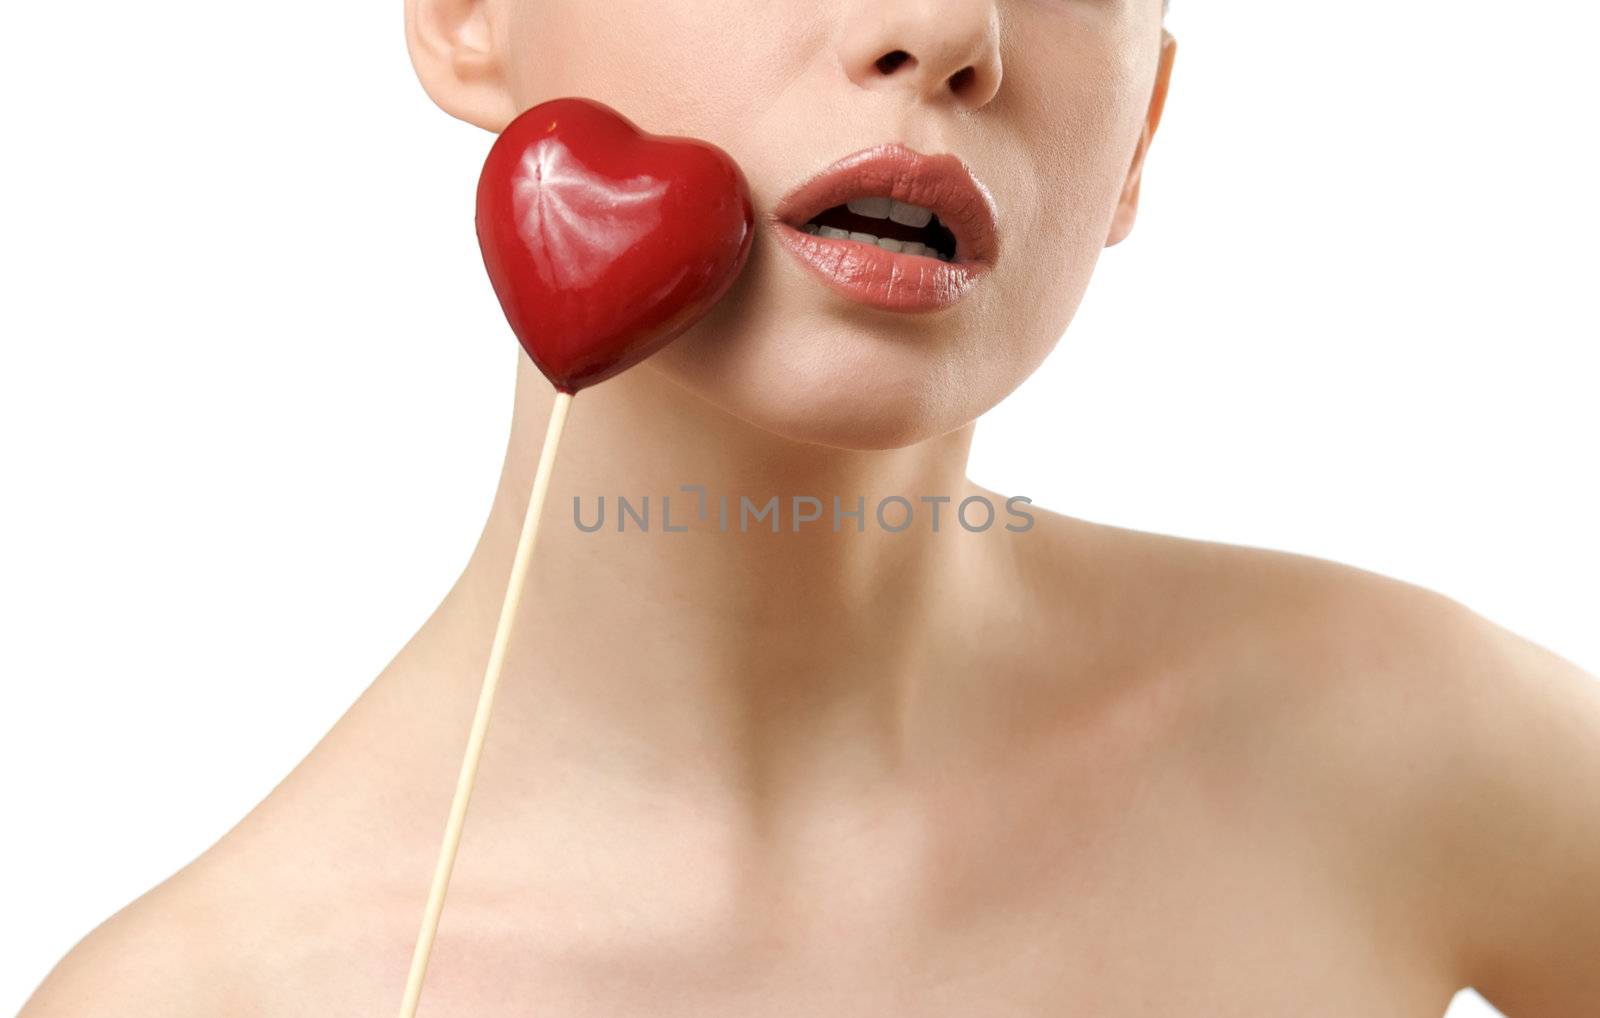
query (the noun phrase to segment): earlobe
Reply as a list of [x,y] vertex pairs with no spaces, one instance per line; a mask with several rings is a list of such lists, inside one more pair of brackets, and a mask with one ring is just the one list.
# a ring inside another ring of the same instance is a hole
[[413,67],[426,93],[442,110],[459,119],[498,133],[517,113],[508,91],[489,16],[487,0],[405,0],[405,27],[407,46]]
[[1126,238],[1133,228],[1137,212],[1143,167],[1150,144],[1159,125],[1165,102],[1176,50],[1176,41],[1167,30],[1163,27],[1161,49],[1155,81],[1141,134],[1113,218],[1106,242],[1107,247],[1114,245]]

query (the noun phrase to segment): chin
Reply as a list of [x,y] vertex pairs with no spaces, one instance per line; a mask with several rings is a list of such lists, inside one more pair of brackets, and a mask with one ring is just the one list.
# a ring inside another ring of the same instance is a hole
[[863,308],[833,299],[808,279],[788,286],[771,275],[772,266],[758,244],[746,273],[711,314],[643,365],[717,411],[786,440],[847,450],[884,450],[908,447],[965,427],[1012,392],[1046,357],[1065,322],[1021,319],[998,294],[974,295],[960,305],[932,314],[903,314]]

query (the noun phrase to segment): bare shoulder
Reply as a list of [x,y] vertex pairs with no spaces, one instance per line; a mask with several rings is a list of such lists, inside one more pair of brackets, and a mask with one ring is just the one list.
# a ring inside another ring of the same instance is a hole
[[72,1018],[114,1014],[128,1018],[210,1018],[222,1014],[245,1016],[254,1013],[237,994],[239,983],[232,971],[241,955],[215,902],[197,893],[198,887],[181,873],[122,908],[88,933],[56,964],[23,1007],[18,1018]]
[[1382,574],[1307,555],[1094,526],[1106,562],[1144,573],[1119,596],[1155,607],[1151,632],[1170,631],[1193,684],[1181,737],[1198,772],[1208,775],[1217,796],[1261,817],[1310,855],[1367,911],[1378,935],[1411,957],[1435,963],[1517,1018],[1600,1014],[1600,682],[1571,662],[1438,592]]
[[1374,814],[1387,834],[1376,872],[1388,875],[1385,892],[1415,904],[1416,935],[1439,942],[1463,985],[1472,985],[1505,1013],[1524,1018],[1600,1013],[1600,682],[1564,658],[1444,595],[1360,571],[1332,579],[1325,626],[1308,626],[1311,643],[1334,663],[1319,676],[1321,714],[1302,722],[1330,752],[1347,787],[1383,807]]

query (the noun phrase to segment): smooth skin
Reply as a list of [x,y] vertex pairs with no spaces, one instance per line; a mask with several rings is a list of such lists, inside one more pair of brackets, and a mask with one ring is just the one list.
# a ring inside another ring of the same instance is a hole
[[[964,478],[973,421],[1034,370],[1069,323],[1101,249],[1128,236],[1176,51],[1155,0],[407,0],[407,41],[423,87],[446,112],[493,131],[540,98],[579,93],[610,102],[653,131],[708,137],[745,166],[759,210],[833,158],[884,140],[961,154],[992,189],[1002,216],[1002,259],[976,292],[946,312],[910,316],[864,310],[826,292],[761,234],[741,282],[712,316],[661,355],[577,400],[504,677],[422,1001],[422,1015],[523,1016],[1340,1016],[1436,1018],[1470,984],[1513,1018],[1600,1015],[1600,682],[1440,593],[1320,558],[1128,530],[1034,509],[1033,529],[867,531],[581,533],[571,522],[572,496],[675,492],[685,482],[752,496],[987,495]],[[549,389],[520,355],[516,403],[503,474],[478,546],[436,611],[304,761],[219,843],[87,935],[42,983],[21,1018],[382,1015],[397,1008],[549,408]],[[876,58],[899,48],[913,57],[884,74]]]

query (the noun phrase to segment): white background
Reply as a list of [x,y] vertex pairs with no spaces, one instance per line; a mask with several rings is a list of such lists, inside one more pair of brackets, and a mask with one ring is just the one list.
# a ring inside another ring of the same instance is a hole
[[[22,4],[7,12],[0,76],[6,158],[0,164],[0,443],[6,492],[0,509],[0,773],[4,780],[6,907],[0,910],[0,1010],[13,1010],[79,936],[208,847],[302,757],[426,616],[463,564],[487,509],[508,423],[515,349],[484,279],[471,228],[470,194],[489,136],[437,113],[415,83],[404,52],[399,4],[153,2]],[[1106,253],[1075,325],[1045,368],[980,427],[971,470],[978,482],[1090,520],[1335,557],[1437,589],[1600,672],[1600,490],[1596,483],[1596,159],[1593,146],[1593,4],[1179,2],[1171,20],[1181,45],[1166,122],[1150,157],[1141,222],[1129,242]],[[1494,1013],[1464,993],[1451,1018]]]

